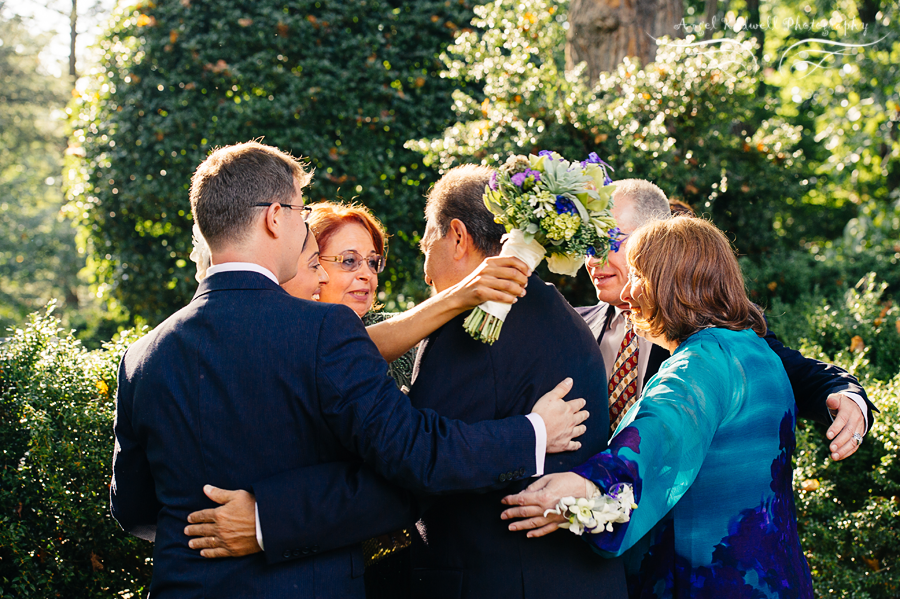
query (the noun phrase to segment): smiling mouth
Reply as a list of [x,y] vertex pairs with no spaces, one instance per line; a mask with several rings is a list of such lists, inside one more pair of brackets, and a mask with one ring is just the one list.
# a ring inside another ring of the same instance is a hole
[[358,290],[349,292],[349,295],[353,297],[358,300],[365,301],[371,293],[367,290]]

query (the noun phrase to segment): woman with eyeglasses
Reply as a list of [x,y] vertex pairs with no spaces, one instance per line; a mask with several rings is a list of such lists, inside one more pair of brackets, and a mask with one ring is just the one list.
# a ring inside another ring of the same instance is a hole
[[[372,311],[378,282],[378,275],[384,270],[387,235],[383,226],[365,206],[323,202],[303,207],[311,210],[311,215],[305,219],[311,231],[300,259],[297,276],[282,287],[297,298],[347,305],[362,318],[373,341],[386,361],[391,364],[390,374],[401,388],[410,382],[416,344],[451,319],[487,301],[511,303],[524,294],[529,273],[526,265],[518,259],[506,257],[490,257],[466,279],[411,309],[395,315]],[[193,230],[194,246],[191,258],[197,265],[197,281],[204,279],[211,255],[196,225]]]

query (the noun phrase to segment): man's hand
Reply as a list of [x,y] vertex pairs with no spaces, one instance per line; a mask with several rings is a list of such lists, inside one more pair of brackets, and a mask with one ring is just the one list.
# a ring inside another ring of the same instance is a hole
[[460,309],[464,311],[478,306],[486,301],[495,301],[510,304],[525,295],[525,289],[530,272],[526,264],[517,258],[496,256],[487,258],[467,277],[449,290],[449,294]]
[[192,549],[201,549],[201,555],[208,558],[229,557],[238,557],[262,551],[256,539],[255,496],[243,490],[232,491],[220,489],[206,484],[203,491],[209,498],[221,506],[217,508],[201,510],[190,514],[187,521],[192,524],[185,528],[186,535],[200,538],[190,540],[189,545]]
[[581,436],[586,430],[586,426],[580,424],[589,417],[589,412],[581,409],[586,405],[586,401],[582,398],[566,401],[562,400],[572,388],[573,382],[571,378],[567,378],[559,384],[552,390],[540,398],[531,411],[541,416],[546,427],[547,433],[547,453],[559,453],[565,451],[575,451],[581,447],[581,443],[572,439]]
[[862,436],[866,433],[866,420],[859,407],[854,401],[839,393],[835,393],[828,396],[826,404],[834,417],[832,425],[827,429],[826,436],[831,441],[829,448],[833,460],[837,461],[845,459],[857,451],[859,445],[852,436],[855,432]]
[[510,531],[528,530],[528,538],[543,536],[557,530],[559,524],[567,521],[561,515],[553,514],[543,515],[546,510],[554,508],[561,497],[587,497],[589,492],[588,480],[572,472],[550,474],[541,478],[519,493],[505,497],[502,501],[503,504],[515,506],[504,511],[501,515],[501,519],[528,518],[525,520],[514,522],[509,525]]

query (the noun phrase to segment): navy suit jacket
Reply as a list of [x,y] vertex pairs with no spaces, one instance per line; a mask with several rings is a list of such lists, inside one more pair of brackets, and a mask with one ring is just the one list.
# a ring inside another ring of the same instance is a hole
[[[780,342],[772,331],[767,329],[765,340],[769,346],[781,359],[788,376],[801,417],[812,419],[828,425],[831,421],[826,404],[828,395],[845,391],[856,393],[864,399],[869,409],[867,416],[869,429],[874,422],[874,412],[877,411],[856,378],[837,366],[802,356],[800,352],[786,347]],[[594,306],[575,308],[594,332],[599,343],[606,331],[605,323],[611,307],[606,302],[601,302]],[[653,344],[642,387],[658,370],[663,361],[670,357],[670,352],[659,346]]]
[[[343,511],[338,519],[364,537],[404,523],[414,511],[407,493],[385,483],[385,479],[422,493],[491,487],[507,471],[534,474],[534,430],[525,417],[469,425],[443,419],[433,412],[415,410],[387,375],[387,367],[356,315],[345,306],[298,301],[262,274],[224,271],[203,280],[193,301],[127,350],[120,365],[111,496],[112,513],[124,529],[155,541],[151,597],[363,597],[362,558],[359,546],[331,547],[293,544],[291,531],[281,531],[281,513],[305,509],[308,527],[317,527],[315,515],[339,511],[364,496],[374,510],[398,514],[396,522],[372,522],[367,512]],[[251,489],[256,493],[267,552],[225,560],[206,559],[190,548],[183,532],[189,512],[215,506],[202,492],[204,482],[228,489]],[[324,489],[320,495],[304,496],[310,488]],[[317,530],[318,538],[328,538],[330,530]],[[365,461],[377,474],[361,467]]]
[[[579,451],[547,455],[546,473],[568,471],[607,447],[608,420],[606,376],[599,348],[588,327],[553,286],[531,275],[526,295],[512,307],[498,340],[491,346],[475,340],[462,328],[466,313],[452,320],[429,337],[420,348],[410,398],[414,406],[472,423],[528,413],[542,394],[568,376],[575,381],[568,398],[584,397],[590,414]],[[623,568],[619,560],[607,560],[596,555],[575,535],[562,531],[535,540],[507,529],[509,522],[499,519],[504,507],[499,500],[534,481],[518,472],[509,472],[512,482],[507,488],[493,492],[437,497],[419,522],[419,534],[413,531],[410,557],[412,566],[412,596],[426,598],[465,598],[588,597],[601,598],[626,597]]]

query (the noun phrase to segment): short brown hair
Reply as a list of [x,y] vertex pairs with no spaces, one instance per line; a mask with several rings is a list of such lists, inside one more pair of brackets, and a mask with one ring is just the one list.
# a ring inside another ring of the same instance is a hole
[[652,335],[680,343],[699,330],[710,327],[718,327],[734,330],[752,329],[761,337],[765,335],[766,324],[761,312],[747,297],[740,268],[731,246],[724,234],[712,224],[700,218],[679,218],[649,223],[635,231],[629,239],[627,261],[631,270],[643,280],[643,291],[652,309],[634,321],[637,327],[649,331]]
[[464,223],[468,232],[472,237],[474,246],[486,256],[494,256],[499,254],[502,247],[501,238],[506,232],[504,227],[495,221],[495,217],[484,204],[483,195],[494,171],[486,166],[469,164],[455,167],[442,176],[428,194],[425,212],[426,219],[434,223],[441,238],[446,235],[452,220],[456,219]]
[[368,230],[372,238],[375,249],[378,254],[385,255],[387,250],[387,234],[383,225],[371,212],[366,206],[359,204],[344,204],[326,201],[314,204],[312,213],[307,223],[315,234],[319,245],[322,249],[335,233],[346,224],[355,223],[359,224]]
[[256,215],[255,205],[259,203],[290,203],[295,194],[295,182],[301,188],[308,184],[312,176],[297,159],[273,147],[254,141],[218,148],[199,166],[192,177],[190,199],[193,216],[203,236],[211,248],[216,248],[225,243],[239,242],[245,238]]
[[669,205],[672,216],[681,216],[696,217],[696,214],[691,206],[685,202],[677,199],[669,199]]

